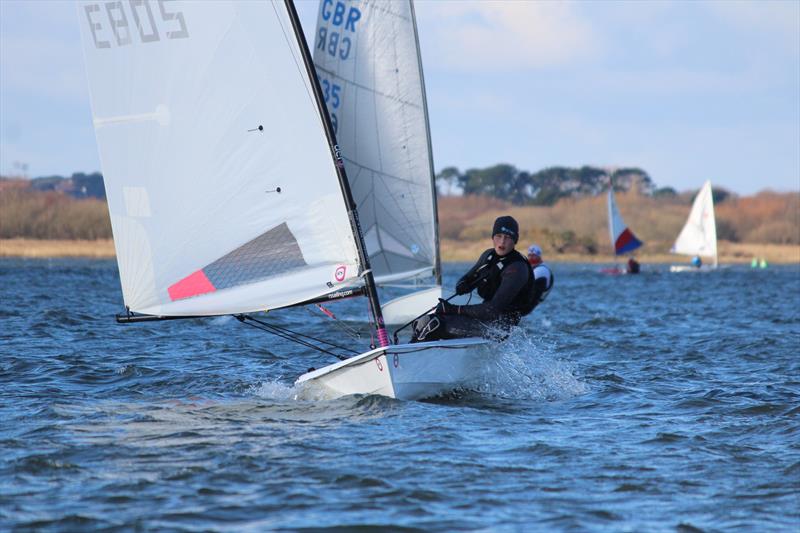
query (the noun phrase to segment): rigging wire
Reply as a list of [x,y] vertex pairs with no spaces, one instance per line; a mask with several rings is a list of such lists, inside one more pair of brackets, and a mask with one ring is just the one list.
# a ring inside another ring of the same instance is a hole
[[234,315],[242,323],[263,331],[270,333],[289,341],[294,342],[303,346],[335,357],[340,360],[346,360],[350,355],[342,355],[317,345],[309,341],[314,341],[343,351],[356,356],[359,352],[337,345],[333,343],[291,330],[287,328],[267,323],[247,315]]
[[[300,77],[305,80],[307,76],[307,72],[305,68],[301,66],[297,56],[295,46],[299,46],[297,35],[295,33],[295,39],[291,39],[288,34],[287,29],[284,25],[285,20],[278,11],[275,1],[271,2],[274,13],[275,12],[278,23],[284,35],[284,39],[288,45],[292,53],[292,57],[294,61],[297,71]],[[312,87],[308,83],[304,83],[309,100],[316,105]],[[320,123],[323,123],[322,117],[320,117]]]
[[317,338],[309,335],[280,326],[264,322],[247,315],[246,318],[263,326],[281,333],[284,335],[289,335],[295,338],[303,338],[335,348],[354,354],[358,354],[359,352],[353,350],[322,339]]
[[[330,311],[320,304],[316,304],[320,311],[333,320],[333,324],[346,334],[355,340],[361,339],[361,334],[354,328],[342,322]],[[316,316],[314,312],[308,307],[305,307],[309,314]]]

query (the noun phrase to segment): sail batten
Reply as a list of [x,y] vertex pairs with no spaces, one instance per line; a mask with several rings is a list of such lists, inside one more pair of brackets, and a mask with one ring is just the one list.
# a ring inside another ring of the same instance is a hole
[[[317,104],[309,92],[313,82],[299,60],[301,53],[283,2],[177,2],[162,5],[157,1],[106,3],[82,1],[78,6],[96,135],[101,159],[125,304],[131,311],[168,316],[230,314],[282,307],[329,293],[334,287],[355,284],[361,267],[354,234]],[[127,28],[116,23],[121,20],[132,21]]]

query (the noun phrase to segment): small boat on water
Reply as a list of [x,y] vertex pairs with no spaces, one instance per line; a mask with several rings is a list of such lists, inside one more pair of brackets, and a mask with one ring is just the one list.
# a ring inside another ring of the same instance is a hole
[[409,0],[386,2],[354,0],[347,3],[346,14],[337,16],[332,2],[320,2],[314,46],[314,62],[339,144],[351,188],[359,213],[371,266],[378,286],[413,290],[381,306],[386,324],[404,324],[436,305],[442,293],[435,178],[424,80],[413,1]]
[[[686,255],[692,257],[692,265],[673,265],[669,268],[671,272],[697,272],[714,270],[718,268],[717,238],[711,181],[706,181],[695,198],[687,221],[671,249],[671,253]],[[702,263],[701,257],[711,258],[714,262],[710,265]]]
[[[95,130],[104,177],[125,309],[116,319],[123,323],[232,315],[240,321],[276,335],[283,342],[292,342],[342,360],[299,377],[298,384],[323,389],[328,395],[375,394],[410,400],[434,396],[461,387],[491,355],[492,342],[484,339],[465,339],[408,344],[389,338],[360,221],[359,207],[368,211],[375,203],[356,206],[325,99],[292,1],[209,2],[115,2],[103,7],[95,1],[79,2],[80,23]],[[258,313],[354,295],[353,286],[365,294],[376,342],[362,353],[349,348],[349,338],[334,344],[277,325]],[[358,24],[358,7],[351,5],[341,22]],[[120,20],[132,21],[121,31]]]
[[[616,203],[612,185],[610,186],[607,199],[608,211],[608,220],[610,240],[614,253],[617,256],[628,254],[642,246],[643,242],[638,239],[624,222]],[[626,269],[618,267],[600,269],[602,273],[613,275],[618,275],[627,273]]]

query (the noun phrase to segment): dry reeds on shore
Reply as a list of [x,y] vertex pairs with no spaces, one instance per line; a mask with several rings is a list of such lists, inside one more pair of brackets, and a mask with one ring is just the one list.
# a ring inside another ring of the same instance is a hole
[[[452,251],[452,260],[466,260],[489,245],[488,237],[494,218],[507,213],[514,216],[520,224],[520,242],[522,246],[534,242],[542,246],[551,259],[581,257],[591,260],[613,260],[608,228],[606,196],[561,199],[554,206],[516,206],[493,199],[476,196],[464,197],[444,197],[439,199],[439,213],[440,227],[449,220],[448,232],[442,232],[442,248]],[[732,261],[748,261],[755,255],[776,262],[800,262],[800,194],[763,192],[755,196],[740,198],[732,197],[716,206],[720,257]],[[629,192],[616,194],[617,203],[627,224],[645,244],[636,255],[659,261],[680,260],[667,254],[686,221],[691,208],[692,198],[690,194],[657,198]]]
[[[511,213],[520,223],[520,249],[535,241],[540,245],[551,260],[614,261],[607,226],[606,195],[563,199],[552,206],[513,206],[508,202],[485,196],[441,196],[438,201],[441,246],[444,260],[472,260],[491,243],[488,238],[495,217]],[[75,199],[61,192],[32,190],[26,180],[4,179],[0,181],[0,256],[52,257],[57,256],[109,257],[114,255],[109,216],[105,201],[98,199]],[[753,256],[764,257],[773,262],[800,262],[800,193],[777,193],[766,191],[750,197],[730,196],[715,206],[721,261],[749,261]],[[691,193],[668,197],[653,197],[632,192],[617,193],[617,203],[627,224],[645,244],[635,255],[657,261],[677,260],[667,253],[686,220],[692,203]]]
[[55,257],[77,257],[100,258],[111,258],[115,256],[114,242],[110,239],[88,240],[54,240],[32,239],[0,239],[0,257],[50,258]]
[[0,193],[0,239],[13,239],[18,238],[64,240],[91,240],[111,238],[111,228],[107,205],[105,201],[93,198],[85,199],[74,199],[63,193],[55,191],[37,191],[29,189],[26,181],[4,181]]

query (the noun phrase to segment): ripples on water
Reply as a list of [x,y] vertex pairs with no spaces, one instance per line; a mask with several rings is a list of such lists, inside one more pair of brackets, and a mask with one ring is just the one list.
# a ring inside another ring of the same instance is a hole
[[[714,273],[674,275],[657,266],[639,276],[604,277],[595,266],[555,265],[556,283],[552,296],[503,347],[503,355],[465,392],[425,402],[401,402],[379,397],[351,397],[328,401],[298,400],[292,381],[307,368],[329,360],[246,327],[230,317],[119,326],[112,321],[122,304],[116,269],[111,261],[55,260],[0,260],[0,530],[171,529],[249,531],[311,528],[437,530],[795,530],[800,529],[800,271],[796,266],[757,271],[734,267]],[[267,315],[279,324],[341,341],[339,331],[317,310],[297,309]],[[363,301],[331,305],[338,316],[354,318],[366,315]],[[446,281],[451,285],[466,265],[446,265]],[[365,334],[350,347],[363,349],[370,333]]]

